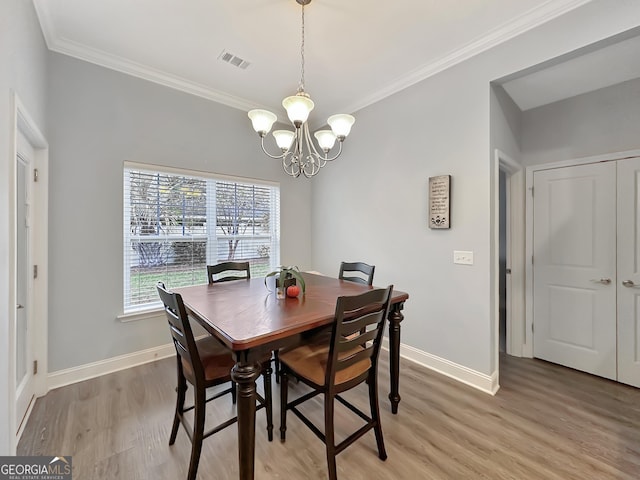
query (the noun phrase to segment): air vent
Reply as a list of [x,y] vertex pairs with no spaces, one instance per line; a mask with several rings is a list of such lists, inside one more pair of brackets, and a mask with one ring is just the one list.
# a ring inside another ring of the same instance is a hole
[[218,59],[230,64],[236,67],[243,69],[243,70],[250,66],[250,62],[247,61],[227,51],[223,50]]

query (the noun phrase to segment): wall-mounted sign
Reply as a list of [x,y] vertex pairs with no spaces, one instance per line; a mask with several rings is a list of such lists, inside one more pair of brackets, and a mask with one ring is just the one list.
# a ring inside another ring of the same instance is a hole
[[451,175],[442,175],[429,178],[429,228],[436,229],[445,229],[450,228],[450,187]]

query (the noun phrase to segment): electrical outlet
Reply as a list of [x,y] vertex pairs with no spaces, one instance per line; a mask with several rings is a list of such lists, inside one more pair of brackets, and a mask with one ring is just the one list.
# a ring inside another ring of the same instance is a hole
[[473,265],[473,251],[453,251],[453,260],[454,264]]

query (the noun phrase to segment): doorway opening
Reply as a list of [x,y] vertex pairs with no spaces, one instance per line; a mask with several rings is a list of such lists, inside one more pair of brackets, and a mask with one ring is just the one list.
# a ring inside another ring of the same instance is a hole
[[496,194],[497,214],[498,221],[496,227],[496,264],[496,292],[496,358],[501,353],[517,356],[526,356],[527,335],[525,333],[525,296],[524,279],[525,275],[524,252],[525,237],[524,172],[520,164],[500,150],[495,150],[496,169],[498,173]]

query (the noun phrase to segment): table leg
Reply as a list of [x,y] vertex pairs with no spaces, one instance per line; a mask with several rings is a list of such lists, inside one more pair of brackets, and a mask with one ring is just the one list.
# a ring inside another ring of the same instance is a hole
[[398,405],[401,399],[399,392],[399,374],[400,352],[400,324],[404,317],[401,311],[404,305],[404,302],[392,304],[389,313],[389,333],[390,355],[390,391],[389,398],[391,402],[392,410],[392,414],[397,414],[398,409]]
[[239,448],[239,476],[240,480],[254,480],[255,447],[255,427],[256,405],[256,386],[255,381],[260,373],[260,365],[256,363],[247,363],[240,360],[236,363],[231,372],[231,379],[237,383],[238,450]]

